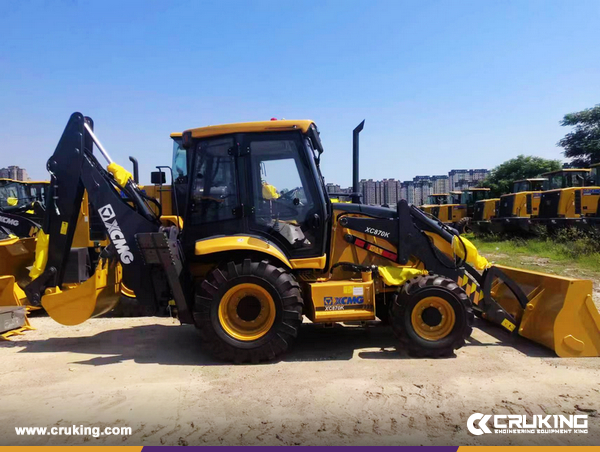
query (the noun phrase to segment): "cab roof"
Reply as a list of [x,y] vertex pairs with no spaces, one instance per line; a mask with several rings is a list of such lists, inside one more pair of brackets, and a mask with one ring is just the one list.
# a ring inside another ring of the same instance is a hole
[[13,182],[23,184],[48,184],[49,186],[50,182],[48,181],[25,181],[15,180],[7,178],[0,178],[0,182]]
[[566,169],[556,170],[551,172],[543,173],[542,176],[549,176],[561,173],[578,172],[587,172],[587,173],[591,172],[591,169],[587,168],[568,168]]
[[526,179],[523,179],[514,181],[514,183],[527,182],[542,182],[548,180],[545,178],[530,178]]
[[[306,134],[314,121],[310,120],[271,120],[269,121],[262,121],[239,123],[216,125],[190,129],[184,132],[191,132],[192,138],[199,138],[238,133],[267,132],[272,132],[292,130],[299,130]],[[183,133],[172,133],[170,138],[176,138],[181,137]]]

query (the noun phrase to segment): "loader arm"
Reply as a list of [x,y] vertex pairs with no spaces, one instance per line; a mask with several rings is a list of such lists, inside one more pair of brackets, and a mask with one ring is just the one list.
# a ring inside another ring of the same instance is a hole
[[[501,278],[508,282],[508,286],[524,309],[528,300],[518,286],[500,271],[479,273],[470,263],[471,257],[463,241],[455,230],[426,214],[415,206],[408,204],[405,199],[398,202],[396,213],[392,218],[375,218],[345,217],[341,219],[341,225],[346,228],[376,237],[384,237],[397,248],[397,253],[387,253],[381,254],[399,265],[405,265],[412,259],[416,259],[422,263],[428,272],[445,276],[457,282],[460,286],[465,288],[475,308],[491,320],[511,332],[515,329],[517,322],[515,318],[495,301],[491,295],[491,283],[486,283],[486,278]],[[358,240],[350,233],[344,238],[349,242],[369,250],[373,250],[374,244]],[[453,258],[452,245],[456,240],[459,247],[463,247],[464,258]],[[447,245],[446,250],[440,245]]]
[[[420,261],[428,272],[442,275],[452,279],[465,290],[475,309],[485,319],[499,325],[509,332],[515,332],[554,350],[560,356],[600,356],[600,316],[592,301],[592,285],[590,281],[562,277],[490,264],[487,260],[479,255],[475,247],[451,228],[432,218],[419,209],[402,200],[398,203],[396,212],[389,210],[388,216],[375,218],[353,217],[343,217],[339,223],[350,232],[344,238],[349,242],[385,257],[401,267],[413,259]],[[398,249],[396,253],[385,250],[368,241],[368,236],[383,237]],[[352,235],[353,230],[367,235],[367,240],[358,239]]]
[[[47,237],[47,250],[36,250],[36,254],[47,253],[46,264],[37,262],[32,273],[33,281],[24,289],[32,305],[45,305],[42,298],[49,292],[60,292],[65,283],[79,283],[66,280],[68,266],[73,255],[71,248],[83,195],[87,191],[90,205],[102,220],[110,245],[100,252],[94,278],[102,279],[106,261],[121,264],[124,285],[135,292],[139,302],[158,305],[171,299],[171,288],[173,284],[179,296],[180,312],[186,319],[187,307],[177,280],[181,273],[182,265],[172,266],[181,256],[178,251],[176,236],[167,237],[161,226],[160,219],[156,217],[131,175],[113,162],[94,134],[92,119],[75,112],[69,121],[54,153],[47,164],[51,179],[46,211],[42,227],[43,236]],[[147,244],[157,242],[159,249],[167,250],[168,258],[149,263],[147,253],[157,250]],[[103,168],[92,152],[94,143],[109,162],[108,171]],[[73,291],[68,297],[71,311],[77,311],[77,301]],[[138,242],[144,242],[145,249],[139,246]]]

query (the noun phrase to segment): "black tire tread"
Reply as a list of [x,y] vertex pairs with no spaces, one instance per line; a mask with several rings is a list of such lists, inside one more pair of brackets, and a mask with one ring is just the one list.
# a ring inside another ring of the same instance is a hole
[[[267,260],[257,261],[249,259],[236,262],[230,261],[209,273],[206,279],[197,285],[196,291],[194,315],[204,348],[219,360],[227,361],[241,364],[247,362],[256,363],[273,360],[278,356],[287,351],[297,336],[302,321],[303,301],[300,286],[292,274],[286,269],[274,265]],[[268,283],[279,296],[282,308],[280,317],[273,326],[276,330],[267,342],[254,348],[239,348],[223,340],[214,329],[211,318],[211,310],[214,303],[220,302],[220,294],[224,285],[231,287],[232,281],[238,277],[255,276]]]
[[466,228],[468,227],[472,228],[471,224],[472,220],[470,217],[463,217],[463,218],[459,220],[456,224],[456,228],[455,228],[460,234],[464,233]]
[[[472,334],[474,319],[474,314],[471,302],[464,290],[454,281],[445,277],[433,274],[429,274],[416,277],[410,280],[403,285],[396,299],[392,304],[390,319],[394,333],[399,340],[402,348],[406,350],[411,356],[436,358],[450,356],[457,350],[464,346],[466,341]],[[459,301],[462,305],[465,311],[465,317],[466,323],[464,328],[451,344],[446,347],[438,349],[428,348],[421,347],[413,341],[407,333],[404,327],[404,320],[405,316],[410,314],[406,312],[406,304],[403,299],[428,286],[437,286],[451,292]]]

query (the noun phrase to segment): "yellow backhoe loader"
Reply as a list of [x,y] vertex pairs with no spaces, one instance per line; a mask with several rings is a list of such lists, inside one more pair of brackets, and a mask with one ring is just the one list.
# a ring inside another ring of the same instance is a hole
[[[49,239],[44,247],[39,240],[32,280],[24,289],[31,304],[41,304],[55,321],[72,326],[107,311],[118,302],[121,282],[133,290],[141,302],[159,306],[171,303],[181,323],[197,326],[204,348],[220,359],[237,362],[270,361],[285,352],[296,338],[304,317],[317,324],[388,319],[400,345],[412,355],[434,357],[450,355],[463,346],[471,333],[474,313],[506,330],[543,344],[562,356],[598,356],[600,349],[600,317],[592,301],[592,282],[491,265],[468,240],[402,199],[394,209],[361,205],[358,190],[358,136],[364,122],[354,130],[353,203],[330,203],[319,167],[323,149],[316,125],[310,120],[284,120],[221,125],[190,129],[173,136],[175,143],[171,218],[161,218],[160,207],[136,183],[130,173],[115,163],[93,132],[93,121],[76,112],[70,119],[48,166],[53,176],[43,229]],[[103,224],[111,244],[101,249],[95,268],[84,283],[68,283],[65,276],[84,190]],[[92,151],[94,143],[109,166],[105,170]],[[152,181],[163,183],[163,173],[159,173]]]

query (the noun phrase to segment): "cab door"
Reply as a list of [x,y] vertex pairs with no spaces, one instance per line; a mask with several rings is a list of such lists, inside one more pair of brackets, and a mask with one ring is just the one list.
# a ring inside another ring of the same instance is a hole
[[186,211],[183,243],[188,247],[194,246],[195,241],[214,236],[239,234],[246,230],[246,224],[241,207],[241,196],[239,175],[240,171],[237,153],[237,144],[234,136],[229,135],[200,140],[194,144],[194,150],[191,157],[191,168],[188,175],[189,183]]
[[243,202],[251,207],[248,219],[249,233],[262,236],[275,244],[291,258],[317,257],[323,255],[326,239],[326,202],[319,184],[316,167],[312,156],[300,132],[245,134],[241,147],[240,155],[247,175],[245,195]]

